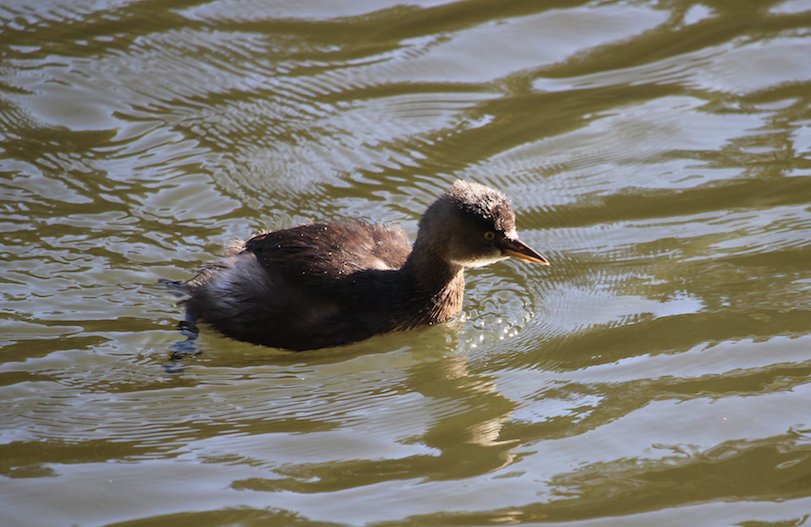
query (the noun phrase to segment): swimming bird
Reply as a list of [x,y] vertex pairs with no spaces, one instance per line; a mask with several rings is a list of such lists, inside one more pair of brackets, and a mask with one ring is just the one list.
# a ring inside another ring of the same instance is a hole
[[503,194],[485,185],[458,180],[427,209],[419,221],[417,236],[412,248],[404,231],[399,226],[352,221],[312,223],[261,234],[243,242],[237,242],[227,251],[225,261],[208,267],[177,287],[190,295],[184,302],[188,321],[194,326],[199,319],[224,335],[245,342],[297,351],[345,345],[384,333],[445,322],[461,312],[465,286],[464,268],[485,266],[511,257],[548,266],[546,258],[517,238],[513,205]]

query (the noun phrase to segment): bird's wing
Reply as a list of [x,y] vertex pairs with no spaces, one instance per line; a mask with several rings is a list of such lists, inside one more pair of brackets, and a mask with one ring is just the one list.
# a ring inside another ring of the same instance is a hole
[[303,285],[309,283],[315,286],[324,285],[324,279],[337,279],[365,269],[399,269],[412,249],[404,232],[400,227],[360,222],[336,222],[332,223],[313,223],[259,235],[246,242],[244,250],[253,252],[268,271],[279,272]]

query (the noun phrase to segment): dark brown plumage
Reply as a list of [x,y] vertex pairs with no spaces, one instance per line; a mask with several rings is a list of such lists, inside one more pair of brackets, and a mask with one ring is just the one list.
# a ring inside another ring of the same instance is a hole
[[350,222],[313,223],[258,235],[232,248],[225,262],[205,269],[181,287],[191,296],[185,301],[189,320],[206,322],[224,335],[247,342],[297,351],[343,345],[383,333],[446,321],[460,312],[464,293],[464,267],[479,267],[511,256],[536,263],[548,263],[541,255],[518,240],[512,206],[501,193],[480,184],[458,181],[428,208],[419,223],[419,233],[412,249],[404,232],[397,226]]

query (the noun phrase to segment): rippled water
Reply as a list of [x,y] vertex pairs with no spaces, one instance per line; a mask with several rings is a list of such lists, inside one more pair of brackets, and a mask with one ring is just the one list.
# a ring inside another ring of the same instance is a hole
[[[426,2],[215,0],[0,0],[0,324],[0,519],[3,526],[106,525],[476,525],[516,523],[785,526],[806,523],[811,506],[811,1]],[[228,240],[313,219],[357,218],[401,223],[413,237],[420,212],[457,177],[487,183],[513,197],[522,239],[551,258],[549,269],[512,261],[469,272],[464,317],[448,326],[388,335],[344,348],[295,354],[240,344],[204,330],[197,343],[203,354],[166,373],[182,310],[157,278],[184,279],[218,258]]]

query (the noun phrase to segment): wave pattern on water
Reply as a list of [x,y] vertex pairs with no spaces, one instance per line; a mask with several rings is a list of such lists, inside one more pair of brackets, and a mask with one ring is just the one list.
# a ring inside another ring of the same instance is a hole
[[[811,225],[811,6],[805,1],[670,3],[487,1],[343,1],[9,1],[0,6],[0,292],[0,504],[10,525],[214,524],[275,520],[356,525],[414,522],[444,525],[600,521],[606,525],[802,523],[808,509],[807,403]],[[292,354],[236,343],[205,330],[195,344],[202,354],[166,369],[181,309],[155,278],[185,279],[200,265],[215,262],[229,239],[309,220],[348,218],[401,223],[413,238],[421,212],[457,177],[501,188],[514,201],[520,237],[552,260],[548,269],[512,261],[469,272],[464,314],[448,325],[381,337],[337,350]]]

